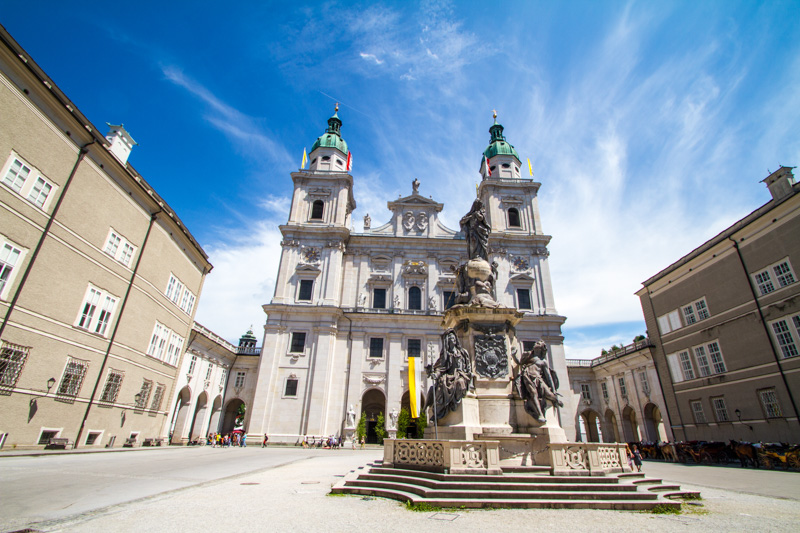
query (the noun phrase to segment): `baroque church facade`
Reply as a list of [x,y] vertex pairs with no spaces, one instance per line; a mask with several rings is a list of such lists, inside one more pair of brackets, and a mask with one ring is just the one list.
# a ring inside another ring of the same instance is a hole
[[[366,414],[369,441],[380,413],[387,414],[409,404],[408,357],[419,357],[417,365],[433,364],[440,350],[443,312],[455,303],[456,268],[468,258],[463,232],[445,226],[439,219],[444,205],[419,193],[420,183],[414,179],[410,195],[388,202],[391,220],[373,227],[367,214],[361,232],[353,230],[351,216],[355,208],[354,179],[348,170],[348,151],[337,109],[323,134],[312,145],[309,168],[290,173],[294,188],[288,221],[281,226],[282,250],[274,297],[263,309],[267,315],[262,351],[245,424],[246,432],[254,436],[268,434],[271,442],[296,443],[307,436],[343,435],[348,410]],[[521,177],[521,161],[514,147],[505,139],[502,126],[496,122],[490,127],[491,141],[481,157],[478,197],[486,207],[486,219],[490,226],[489,260],[496,263],[496,299],[502,306],[520,309],[525,315],[516,327],[516,335],[527,351],[538,338],[547,342],[549,363],[562,379],[560,389],[565,403],[559,420],[569,438],[575,435],[573,399],[569,392],[561,326],[566,319],[556,311],[550,277],[548,244],[552,238],[543,232],[538,205],[539,182]],[[430,385],[423,379],[424,390]]]

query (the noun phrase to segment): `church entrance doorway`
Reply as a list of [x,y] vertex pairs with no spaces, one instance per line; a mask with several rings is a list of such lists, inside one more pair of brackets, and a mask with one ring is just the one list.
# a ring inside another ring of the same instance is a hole
[[362,414],[366,414],[366,442],[370,444],[378,444],[378,438],[375,429],[378,423],[378,419],[381,414],[385,420],[385,412],[386,398],[383,392],[378,389],[370,389],[363,394],[362,401]]

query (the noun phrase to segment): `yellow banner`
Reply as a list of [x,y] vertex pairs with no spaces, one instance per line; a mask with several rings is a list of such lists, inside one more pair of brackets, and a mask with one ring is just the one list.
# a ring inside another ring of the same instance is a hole
[[411,417],[415,419],[419,417],[418,401],[419,395],[418,389],[420,385],[419,380],[419,367],[421,364],[421,358],[415,357],[408,357],[408,374],[410,406],[411,412]]

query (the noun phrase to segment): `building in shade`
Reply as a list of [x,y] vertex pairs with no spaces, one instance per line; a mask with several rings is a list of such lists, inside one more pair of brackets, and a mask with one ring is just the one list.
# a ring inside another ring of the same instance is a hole
[[[294,189],[288,222],[280,227],[283,237],[280,265],[272,301],[263,307],[267,316],[254,396],[247,409],[246,431],[255,436],[269,433],[271,442],[295,442],[305,436],[342,435],[350,406],[357,416],[366,415],[369,440],[374,440],[378,416],[409,406],[408,357],[420,357],[423,365],[434,361],[440,349],[443,310],[454,304],[455,268],[466,260],[466,245],[462,232],[446,227],[439,218],[445,205],[420,193],[425,184],[413,179],[410,194],[387,203],[392,216],[385,223],[375,225],[367,214],[361,231],[351,230],[357,184],[348,170],[348,146],[341,134],[342,124],[337,111],[328,121],[327,130],[315,141],[309,155],[310,167],[291,173]],[[551,285],[547,246],[551,238],[543,232],[538,205],[540,183],[521,177],[519,155],[503,135],[503,127],[496,122],[490,128],[490,144],[480,158],[481,181],[476,193],[486,207],[486,219],[490,226],[489,261],[496,262],[496,299],[505,307],[516,307],[525,313],[515,335],[529,348],[540,337],[549,344],[551,364],[562,377],[566,373],[561,326],[566,318],[557,313]],[[560,418],[568,436],[576,434],[572,413]],[[562,412],[571,413],[576,409],[568,400]],[[463,215],[470,206],[449,206]],[[568,384],[562,379],[565,399]]]
[[4,448],[41,448],[55,439],[60,445],[84,447],[160,444],[166,437],[170,397],[205,277],[213,266],[177,214],[127,161],[135,142],[122,125],[113,125],[105,138],[22,48],[0,26],[0,290],[0,439]]
[[772,196],[771,200],[646,281],[638,292],[650,337],[654,344],[653,356],[676,440],[800,442],[800,420],[797,415],[800,392],[800,286],[796,269],[800,261],[800,185],[796,183],[791,168],[781,167],[764,180]]
[[658,376],[653,359],[653,344],[645,338],[591,360],[567,360],[570,385],[577,410],[575,414],[579,440],[590,442],[665,442],[673,440],[669,419],[664,409],[665,401],[660,388]]

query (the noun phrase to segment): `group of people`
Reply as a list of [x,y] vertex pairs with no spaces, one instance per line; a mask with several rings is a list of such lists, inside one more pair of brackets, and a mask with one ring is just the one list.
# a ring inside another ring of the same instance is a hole
[[332,435],[328,437],[323,437],[305,436],[302,442],[302,448],[318,448],[337,449],[343,446],[344,440],[343,436],[337,436]]
[[248,436],[244,433],[236,432],[224,434],[211,432],[206,439],[206,445],[210,445],[213,447],[232,447],[230,446],[246,447],[247,445],[246,440]]

